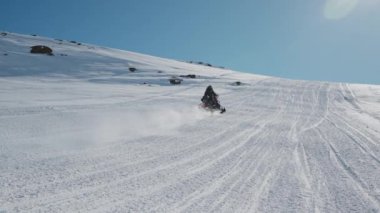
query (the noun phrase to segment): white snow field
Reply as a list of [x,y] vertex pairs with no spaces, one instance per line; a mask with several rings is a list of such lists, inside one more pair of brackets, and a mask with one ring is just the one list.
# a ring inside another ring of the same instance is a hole
[[[90,45],[11,33],[0,35],[0,212],[211,212],[380,212],[380,86],[291,80],[240,73],[229,70],[194,64]],[[227,111],[223,114],[207,112],[197,107],[207,85],[213,85]],[[31,45],[47,45],[53,49],[54,56],[29,53]],[[169,85],[169,77],[196,73],[196,79],[183,78],[182,85]],[[235,81],[241,81],[243,85],[233,86]],[[130,67],[137,68],[135,72],[128,71]]]

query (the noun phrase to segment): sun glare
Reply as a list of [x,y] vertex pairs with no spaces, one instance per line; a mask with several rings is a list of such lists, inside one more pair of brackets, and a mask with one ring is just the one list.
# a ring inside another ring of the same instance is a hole
[[341,19],[345,17],[351,13],[356,7],[358,3],[358,0],[327,0],[325,4],[324,11],[324,17],[328,19],[334,20]]

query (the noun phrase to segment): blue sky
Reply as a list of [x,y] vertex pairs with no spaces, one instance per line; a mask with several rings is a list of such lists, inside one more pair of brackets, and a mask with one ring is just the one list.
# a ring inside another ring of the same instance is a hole
[[25,0],[1,0],[0,11],[0,30],[29,34],[36,34],[56,38],[74,40],[170,58],[186,60],[199,60],[241,71],[297,79],[336,81],[380,84],[380,0],[320,0],[316,1],[294,0],[194,0],[190,1],[178,0],[162,0],[158,1],[148,0],[82,0],[78,1],[68,0],[41,0],[37,1]]

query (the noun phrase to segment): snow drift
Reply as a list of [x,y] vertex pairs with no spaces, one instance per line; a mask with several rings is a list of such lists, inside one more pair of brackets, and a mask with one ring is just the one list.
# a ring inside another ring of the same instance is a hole
[[[77,211],[118,212],[380,212],[380,86],[291,80],[240,73],[225,69],[166,59],[76,42],[10,33],[1,33],[0,41],[0,212],[73,212]],[[205,88],[211,83],[228,112],[222,115],[201,111],[198,107]],[[53,56],[30,53],[30,46],[43,45],[52,49]],[[197,78],[184,78],[180,85],[170,85],[168,79],[190,74]]]

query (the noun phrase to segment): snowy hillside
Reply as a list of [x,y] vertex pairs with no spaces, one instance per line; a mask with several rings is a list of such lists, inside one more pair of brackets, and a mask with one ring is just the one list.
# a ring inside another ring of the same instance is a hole
[[[80,43],[4,32],[0,38],[0,212],[215,212],[380,212],[380,86],[290,80],[235,72],[230,70],[160,58]],[[220,96],[220,102],[228,109],[225,114],[207,112],[197,107],[205,89],[210,83]],[[52,48],[54,56],[30,53],[30,46],[43,45]],[[197,78],[184,78],[180,85],[171,85],[168,79],[194,73]],[[234,85],[237,81],[243,82],[240,86]]]

